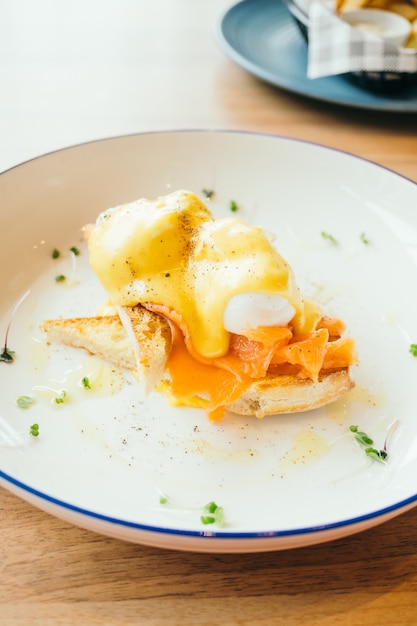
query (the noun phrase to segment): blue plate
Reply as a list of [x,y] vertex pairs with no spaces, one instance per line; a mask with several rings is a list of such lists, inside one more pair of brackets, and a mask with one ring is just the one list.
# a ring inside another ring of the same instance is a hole
[[417,112],[417,86],[396,94],[384,95],[368,92],[338,76],[316,79],[308,79],[306,75],[307,61],[307,46],[282,0],[243,0],[230,8],[222,15],[216,26],[216,36],[220,46],[231,59],[250,73],[273,85],[307,97],[336,104],[365,109],[399,112]]

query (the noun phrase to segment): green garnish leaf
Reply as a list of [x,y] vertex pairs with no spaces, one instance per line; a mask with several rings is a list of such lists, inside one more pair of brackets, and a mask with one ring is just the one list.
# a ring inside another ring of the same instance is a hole
[[81,381],[82,386],[86,389],[91,389],[91,385],[88,377],[84,376]]
[[378,450],[372,447],[373,441],[367,434],[362,431],[360,431],[357,425],[351,425],[349,428],[351,432],[355,434],[355,440],[362,446],[367,446],[365,449],[365,453],[370,459],[379,461],[380,462],[384,462],[387,458],[388,454],[385,448],[387,444],[384,444],[384,449]]
[[360,237],[361,241],[365,244],[369,244],[369,240],[365,234],[366,233],[361,233]]
[[332,245],[337,245],[338,243],[334,236],[329,233],[325,231],[321,231],[321,235],[323,239],[327,240],[328,242],[334,244]]
[[4,362],[9,363],[13,362],[14,358],[13,356],[14,352],[9,350],[7,347],[8,346],[4,346],[3,352],[0,355],[0,361]]
[[61,255],[60,251],[58,249],[54,248],[52,252],[52,258],[55,259],[59,258]]
[[350,431],[354,433],[356,441],[362,445],[371,445],[373,444],[373,440],[364,432],[363,431],[359,431],[358,426],[354,425],[350,426]]
[[60,405],[64,403],[67,396],[67,394],[66,390],[62,390],[54,399],[55,404],[56,404]]
[[233,200],[231,200],[229,205],[230,211],[235,212],[237,212],[238,208],[238,207],[237,203]]
[[74,246],[70,248],[70,251],[76,256],[80,255],[80,250],[76,247]]
[[210,502],[202,508],[202,514],[200,517],[201,522],[205,525],[214,524],[220,527],[224,525],[224,513],[223,508],[218,506],[214,501]]
[[23,396],[19,396],[16,400],[16,403],[19,408],[25,409],[29,407],[30,405],[34,403],[34,399],[32,396],[26,395],[21,395]]
[[409,351],[412,355],[413,356],[417,357],[417,344],[414,343],[410,345]]
[[217,504],[213,501],[209,503],[204,507],[204,511],[208,512],[209,513],[215,513],[218,508]]
[[351,425],[349,428],[351,432],[355,434],[355,437],[356,441],[362,445],[371,445],[373,444],[373,440],[364,432],[359,430],[358,426],[356,425]]
[[355,437],[356,441],[362,445],[371,445],[373,444],[373,440],[366,433],[359,431],[356,435]]
[[205,189],[205,187],[202,191],[204,195],[207,199],[211,199],[214,195],[214,191],[213,190]]
[[378,450],[372,447],[368,447],[365,451],[366,455],[373,460],[380,461],[378,462],[383,462],[386,460],[387,456],[387,452],[384,450]]
[[65,275],[61,275],[63,274],[56,276],[55,281],[58,282],[62,282],[66,280],[66,279]]
[[31,425],[29,430],[29,434],[35,437],[38,437],[39,435],[39,424],[35,423]]
[[163,495],[161,495],[160,498],[159,502],[163,505],[163,504],[167,504],[168,502],[168,497],[167,497]]

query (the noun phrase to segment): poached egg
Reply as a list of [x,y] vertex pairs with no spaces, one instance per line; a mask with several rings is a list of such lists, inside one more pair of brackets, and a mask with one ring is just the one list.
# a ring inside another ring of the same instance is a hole
[[197,196],[189,191],[180,190],[153,201],[142,199],[107,210],[100,215],[90,235],[88,244],[91,267],[108,293],[113,305],[128,306],[150,303],[166,306],[180,315],[188,330],[194,349],[205,358],[221,357],[229,351],[230,333],[242,334],[251,328],[276,325],[285,326],[290,323],[298,334],[311,332],[322,314],[318,307],[302,299],[291,267],[277,251],[261,228],[248,225],[235,218],[215,219],[209,210]]

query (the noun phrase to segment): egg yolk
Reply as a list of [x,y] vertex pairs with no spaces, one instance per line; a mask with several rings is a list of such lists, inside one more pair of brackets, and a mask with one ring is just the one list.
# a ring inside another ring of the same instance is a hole
[[152,201],[143,199],[108,210],[100,215],[89,239],[90,264],[115,305],[128,306],[149,303],[164,305],[180,314],[189,332],[194,349],[204,357],[215,358],[227,354],[231,334],[224,328],[223,316],[228,302],[234,296],[250,292],[264,293],[284,297],[295,308],[295,314],[291,323],[297,335],[313,330],[322,313],[316,307],[302,300],[292,269],[276,250],[260,228],[248,225],[235,218],[214,219],[211,213],[198,197],[190,192],[181,190]]

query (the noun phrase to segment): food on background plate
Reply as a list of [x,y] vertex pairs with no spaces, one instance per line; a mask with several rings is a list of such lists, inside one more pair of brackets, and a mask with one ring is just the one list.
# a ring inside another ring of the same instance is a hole
[[180,190],[153,201],[142,199],[107,210],[99,216],[89,235],[88,241],[90,265],[107,292],[115,315],[44,321],[43,328],[49,342],[59,342],[84,349],[134,373],[148,392],[155,388],[167,394],[173,404],[205,407],[211,420],[221,419],[225,410],[240,414],[261,417],[269,414],[298,412],[320,407],[343,396],[354,385],[349,368],[357,361],[354,339],[343,336],[345,328],[341,320],[325,316],[317,304],[302,297],[292,270],[260,228],[247,225],[234,217],[215,220],[206,205],[192,192]]
[[413,48],[417,48],[417,0],[336,0],[336,9],[338,13],[341,13],[353,10],[362,9],[376,9],[389,11],[397,14],[408,20],[411,24],[411,32],[407,41],[405,42],[404,47]]

